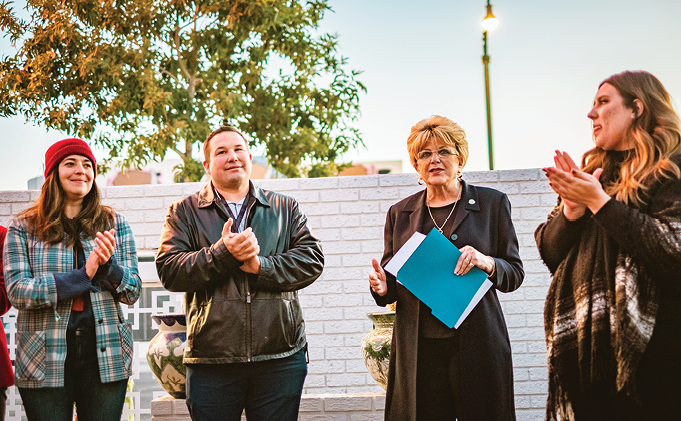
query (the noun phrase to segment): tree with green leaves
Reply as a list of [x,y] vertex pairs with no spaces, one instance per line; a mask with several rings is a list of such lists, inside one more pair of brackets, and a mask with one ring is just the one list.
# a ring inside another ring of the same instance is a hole
[[203,165],[191,157],[210,132],[224,122],[239,128],[250,137],[251,146],[264,144],[269,164],[288,177],[334,175],[343,153],[364,143],[354,125],[359,113],[359,96],[366,89],[357,79],[358,71],[348,71],[346,59],[338,54],[337,36],[319,32],[319,23],[330,6],[321,0],[27,0],[28,18],[21,18],[12,1],[0,1],[0,32],[15,45],[16,54],[0,58],[0,116],[23,115],[27,120],[94,141],[110,150],[110,158],[121,160],[121,166],[142,166],[151,160],[162,160],[169,149],[175,151],[183,160],[175,179],[197,182],[203,175]]

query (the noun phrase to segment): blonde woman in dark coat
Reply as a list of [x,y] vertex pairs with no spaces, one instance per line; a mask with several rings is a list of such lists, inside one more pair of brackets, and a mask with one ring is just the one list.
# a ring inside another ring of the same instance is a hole
[[[408,139],[408,148],[411,160],[426,189],[393,205],[388,212],[384,234],[384,253],[380,264],[373,258],[373,269],[369,275],[371,290],[377,304],[381,306],[397,301],[387,392],[385,419],[391,421],[411,421],[415,420],[508,421],[515,420],[511,347],[497,292],[511,292],[521,286],[524,274],[518,250],[518,243],[512,221],[510,204],[506,195],[496,190],[471,185],[462,180],[461,171],[468,157],[468,147],[463,129],[459,125],[444,117],[434,116],[415,125]],[[474,265],[486,272],[493,285],[458,329],[450,329],[432,315],[431,310],[382,268],[415,232],[428,233],[435,226],[462,252],[455,269],[456,275],[466,274]]]

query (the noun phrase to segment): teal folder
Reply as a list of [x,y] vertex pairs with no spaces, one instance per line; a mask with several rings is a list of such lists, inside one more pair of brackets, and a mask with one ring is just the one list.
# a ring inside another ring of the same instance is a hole
[[426,237],[419,233],[415,233],[386,266],[386,270],[396,276],[397,280],[432,310],[433,315],[449,327],[458,328],[492,285],[485,272],[475,266],[467,274],[459,276],[453,272],[461,252],[444,236],[434,227]]

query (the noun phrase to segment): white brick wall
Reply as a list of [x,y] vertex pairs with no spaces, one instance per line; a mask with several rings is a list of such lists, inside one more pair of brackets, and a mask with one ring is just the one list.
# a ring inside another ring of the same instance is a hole
[[[383,246],[382,237],[385,214],[390,206],[399,200],[421,189],[414,174],[399,174],[311,179],[255,180],[256,185],[289,195],[297,199],[308,216],[313,231],[323,242],[326,263],[321,279],[300,292],[310,346],[310,363],[305,392],[309,394],[371,393],[381,391],[362,364],[359,345],[362,337],[372,329],[372,323],[364,316],[368,312],[379,310],[368,292],[367,274],[372,257],[380,258]],[[547,374],[543,327],[543,305],[550,279],[547,270],[539,259],[533,236],[534,230],[556,203],[556,197],[539,168],[507,171],[468,172],[464,174],[465,181],[477,185],[495,188],[508,194],[513,210],[512,214],[520,244],[520,251],[526,273],[524,284],[518,291],[500,296],[513,346],[517,414],[520,420],[543,420],[547,386]],[[167,206],[173,202],[200,189],[201,183],[169,185],[114,187],[102,188],[104,202],[125,214],[133,229],[138,249],[151,254],[157,246]],[[0,191],[0,224],[6,225],[12,216],[38,197],[38,191]]]
[[[298,421],[384,421],[385,393],[359,393],[357,394],[304,394],[301,399]],[[167,395],[152,401],[151,406],[152,421],[191,421],[189,413],[184,399],[175,399]],[[241,419],[246,421],[245,413]]]

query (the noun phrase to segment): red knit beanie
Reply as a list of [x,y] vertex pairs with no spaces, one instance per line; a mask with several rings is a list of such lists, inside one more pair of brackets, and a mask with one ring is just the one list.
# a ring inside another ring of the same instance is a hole
[[78,138],[69,138],[57,142],[48,148],[45,154],[45,170],[44,175],[46,179],[52,169],[56,166],[66,157],[75,154],[84,156],[88,158],[92,161],[95,177],[97,169],[95,158],[88,144],[84,141]]

